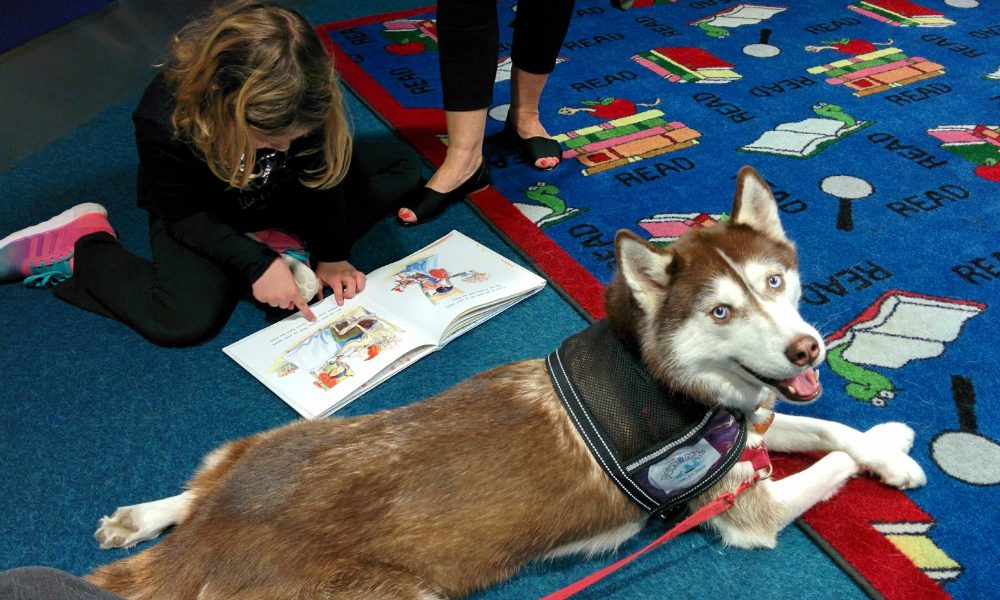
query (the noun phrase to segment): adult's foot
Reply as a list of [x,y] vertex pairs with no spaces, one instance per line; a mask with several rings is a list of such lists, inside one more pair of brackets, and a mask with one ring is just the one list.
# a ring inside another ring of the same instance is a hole
[[441,214],[447,206],[471,193],[482,189],[489,185],[491,181],[488,167],[481,155],[471,155],[465,156],[448,156],[442,165],[425,185],[408,198],[396,215],[400,224],[406,226],[425,222]]
[[508,135],[516,136],[515,142],[523,156],[536,168],[543,170],[552,170],[561,162],[561,149],[558,143],[552,139],[540,121],[539,112],[516,110],[512,107],[508,114],[507,121],[505,125]]

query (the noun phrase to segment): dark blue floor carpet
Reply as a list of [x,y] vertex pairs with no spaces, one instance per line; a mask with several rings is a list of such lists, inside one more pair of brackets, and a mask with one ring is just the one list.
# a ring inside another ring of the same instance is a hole
[[[197,348],[158,349],[123,326],[63,304],[49,294],[12,285],[0,286],[0,335],[6,342],[0,361],[3,396],[0,418],[0,569],[26,565],[48,565],[83,574],[130,551],[101,551],[91,536],[99,517],[120,506],[176,494],[205,453],[224,441],[295,420],[294,412],[221,352],[222,347],[267,324],[264,312],[252,302],[242,302],[219,336]],[[794,526],[780,536],[778,550],[749,552],[723,548],[710,536],[696,532],[679,538],[579,597],[583,598],[733,598],[748,595],[747,583],[753,581],[757,598],[859,598],[865,594]],[[114,107],[0,176],[0,231],[5,233],[44,219],[73,204],[87,200],[105,204],[125,246],[146,255],[145,214],[134,206],[136,161],[129,118],[133,101]],[[339,413],[348,416],[416,401],[489,367],[522,358],[541,357],[587,322],[552,289],[546,289],[392,378]],[[379,225],[357,246],[354,261],[359,268],[371,269],[407,254],[455,228],[510,257],[516,254],[464,204],[425,226],[403,230],[388,221]],[[614,560],[609,556],[591,560],[572,558],[531,566],[506,585],[482,592],[477,598],[531,599],[557,589]],[[387,138],[392,135],[354,98],[349,99],[359,138]],[[358,10],[339,2],[304,9],[309,18],[328,20],[358,16]],[[418,4],[413,2],[377,0],[365,4],[365,12],[384,12]],[[618,557],[637,549],[662,530],[653,526],[623,547]]]

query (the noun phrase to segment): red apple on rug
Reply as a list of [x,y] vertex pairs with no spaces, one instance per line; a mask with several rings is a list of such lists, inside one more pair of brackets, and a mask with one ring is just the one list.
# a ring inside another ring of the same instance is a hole
[[399,55],[411,55],[419,53],[425,50],[425,45],[421,42],[414,40],[403,43],[396,43],[388,45],[385,48],[388,52]]

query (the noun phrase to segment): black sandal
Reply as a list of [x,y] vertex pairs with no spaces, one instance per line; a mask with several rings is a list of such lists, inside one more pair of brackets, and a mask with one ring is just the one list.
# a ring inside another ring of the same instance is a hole
[[[562,160],[562,150],[560,144],[552,138],[537,136],[525,139],[520,137],[515,127],[508,116],[504,126],[503,133],[516,147],[524,159],[528,161],[534,168],[544,171],[554,170]],[[537,161],[544,158],[554,158],[560,161],[552,167],[537,167]]]
[[450,192],[442,193],[425,186],[421,187],[413,193],[402,208],[407,208],[416,215],[417,220],[413,222],[404,221],[397,213],[396,219],[399,225],[406,227],[418,225],[433,220],[442,214],[447,207],[465,197],[488,187],[491,183],[491,176],[488,164],[484,159],[477,170],[465,181]]

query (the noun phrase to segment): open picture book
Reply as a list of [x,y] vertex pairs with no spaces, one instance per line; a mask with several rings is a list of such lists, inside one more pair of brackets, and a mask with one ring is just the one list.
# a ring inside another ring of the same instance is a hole
[[339,307],[331,294],[311,307],[317,318],[311,323],[299,312],[225,347],[223,351],[284,400],[301,415],[309,420],[329,415],[415,361],[544,287],[544,279],[455,230],[437,241],[400,260],[368,273],[365,290]]

